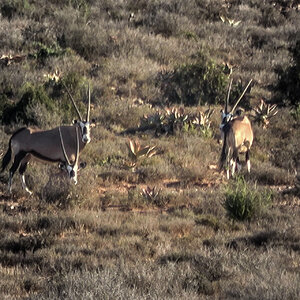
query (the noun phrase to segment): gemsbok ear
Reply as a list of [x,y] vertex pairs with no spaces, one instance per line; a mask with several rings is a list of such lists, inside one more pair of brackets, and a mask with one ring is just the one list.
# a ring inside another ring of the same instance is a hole
[[71,123],[76,124],[78,123],[78,120],[74,119],[76,120],[72,120],[74,121]]

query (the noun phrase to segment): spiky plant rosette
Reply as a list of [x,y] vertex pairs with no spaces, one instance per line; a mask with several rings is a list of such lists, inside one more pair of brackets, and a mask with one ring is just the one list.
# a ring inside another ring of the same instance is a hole
[[276,104],[270,105],[272,104],[266,104],[264,100],[262,98],[259,105],[252,109],[254,113],[253,118],[254,116],[254,121],[263,126],[263,128],[266,128],[269,124],[271,118],[272,118],[278,113],[277,106]]

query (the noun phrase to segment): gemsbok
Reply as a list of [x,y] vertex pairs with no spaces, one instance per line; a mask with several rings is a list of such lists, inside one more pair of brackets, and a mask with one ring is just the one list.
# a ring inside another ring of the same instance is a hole
[[3,172],[13,157],[14,161],[9,172],[9,182],[8,187],[10,193],[12,188],[12,180],[15,172],[18,168],[21,176],[22,187],[29,193],[32,193],[26,185],[24,173],[30,160],[35,160],[45,162],[56,162],[60,163],[60,167],[68,172],[70,178],[77,184],[77,171],[80,167],[84,167],[84,163],[78,166],[78,156],[85,146],[85,145],[91,141],[90,134],[90,124],[89,120],[90,110],[90,88],[87,90],[89,95],[88,100],[86,119],[82,119],[81,115],[77,107],[73,98],[67,88],[66,88],[80,120],[75,122],[74,125],[57,127],[50,130],[44,130],[28,127],[24,127],[18,130],[10,137],[8,149],[2,160],[2,168],[1,172]]
[[241,115],[241,110],[235,111],[238,104],[244,95],[246,91],[250,85],[253,79],[251,79],[230,112],[228,112],[228,104],[232,80],[231,81],[228,90],[224,111],[222,111],[222,121],[220,126],[223,143],[219,166],[221,171],[225,167],[227,171],[227,177],[229,180],[230,174],[230,166],[232,176],[234,176],[236,169],[240,170],[241,168],[239,160],[239,153],[245,153],[247,168],[250,173],[250,149],[253,142],[253,133],[251,123],[248,117]]

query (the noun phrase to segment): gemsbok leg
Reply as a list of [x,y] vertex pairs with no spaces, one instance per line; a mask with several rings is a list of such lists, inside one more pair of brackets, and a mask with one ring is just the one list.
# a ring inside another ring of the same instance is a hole
[[251,169],[250,160],[250,152],[249,148],[246,152],[245,156],[246,158],[246,163],[248,171],[249,174],[250,172],[250,167]]
[[19,167],[21,162],[26,155],[26,152],[22,151],[21,151],[15,156],[13,164],[10,169],[9,172],[9,182],[8,187],[10,194],[11,192],[12,186],[12,182],[14,174]]
[[28,153],[23,160],[21,162],[19,169],[19,173],[21,177],[22,188],[31,195],[32,193],[32,191],[27,187],[25,179],[25,174],[24,174],[27,168],[27,166],[31,157],[30,153],[29,155]]

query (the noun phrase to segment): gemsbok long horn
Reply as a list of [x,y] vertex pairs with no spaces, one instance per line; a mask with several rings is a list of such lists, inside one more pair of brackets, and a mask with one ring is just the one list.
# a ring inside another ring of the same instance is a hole
[[79,155],[79,144],[78,131],[78,127],[76,127],[76,152],[75,165],[78,165]]
[[[90,114],[91,98],[90,85],[88,82],[88,102],[86,114],[86,120],[83,120],[81,115],[75,102],[74,99],[68,89],[64,83],[63,82],[64,87],[65,87],[68,94],[76,111],[79,118],[79,122],[78,121],[74,121],[79,123],[79,127],[81,129],[82,141],[85,143],[89,143],[91,139],[90,138],[90,127],[94,126],[94,124],[90,124]],[[94,123],[94,120],[92,120],[92,123]]]
[[88,83],[88,103],[87,110],[86,121],[89,122],[90,115],[90,111],[91,95],[90,90],[90,86]]
[[[61,127],[58,127],[60,138],[60,143],[62,151],[64,155],[64,157],[68,165],[71,165],[67,155],[66,152],[64,145],[63,139],[61,131]],[[78,140],[77,133],[77,129],[76,132],[76,140]],[[77,156],[77,152],[76,150],[76,154]]]
[[[79,156],[79,143],[78,132],[78,128],[76,125],[75,129],[76,133],[76,149],[75,160],[73,164],[73,166],[77,165],[78,164]],[[65,158],[68,165],[72,166],[72,165],[69,160],[67,155],[66,152],[65,148],[61,131],[61,127],[59,127],[59,131],[60,137],[61,147]]]
[[224,112],[226,116],[228,113],[228,106],[230,94],[232,84],[233,80],[234,79],[231,79],[228,90],[227,95],[226,101],[225,104],[225,108]]
[[83,120],[76,104],[71,94],[65,84],[63,83],[64,86],[72,102],[78,116],[80,120]]
[[252,81],[252,80],[251,78],[243,92],[239,98],[236,102],[231,111],[230,114],[233,114],[237,106],[243,97],[246,92]]

